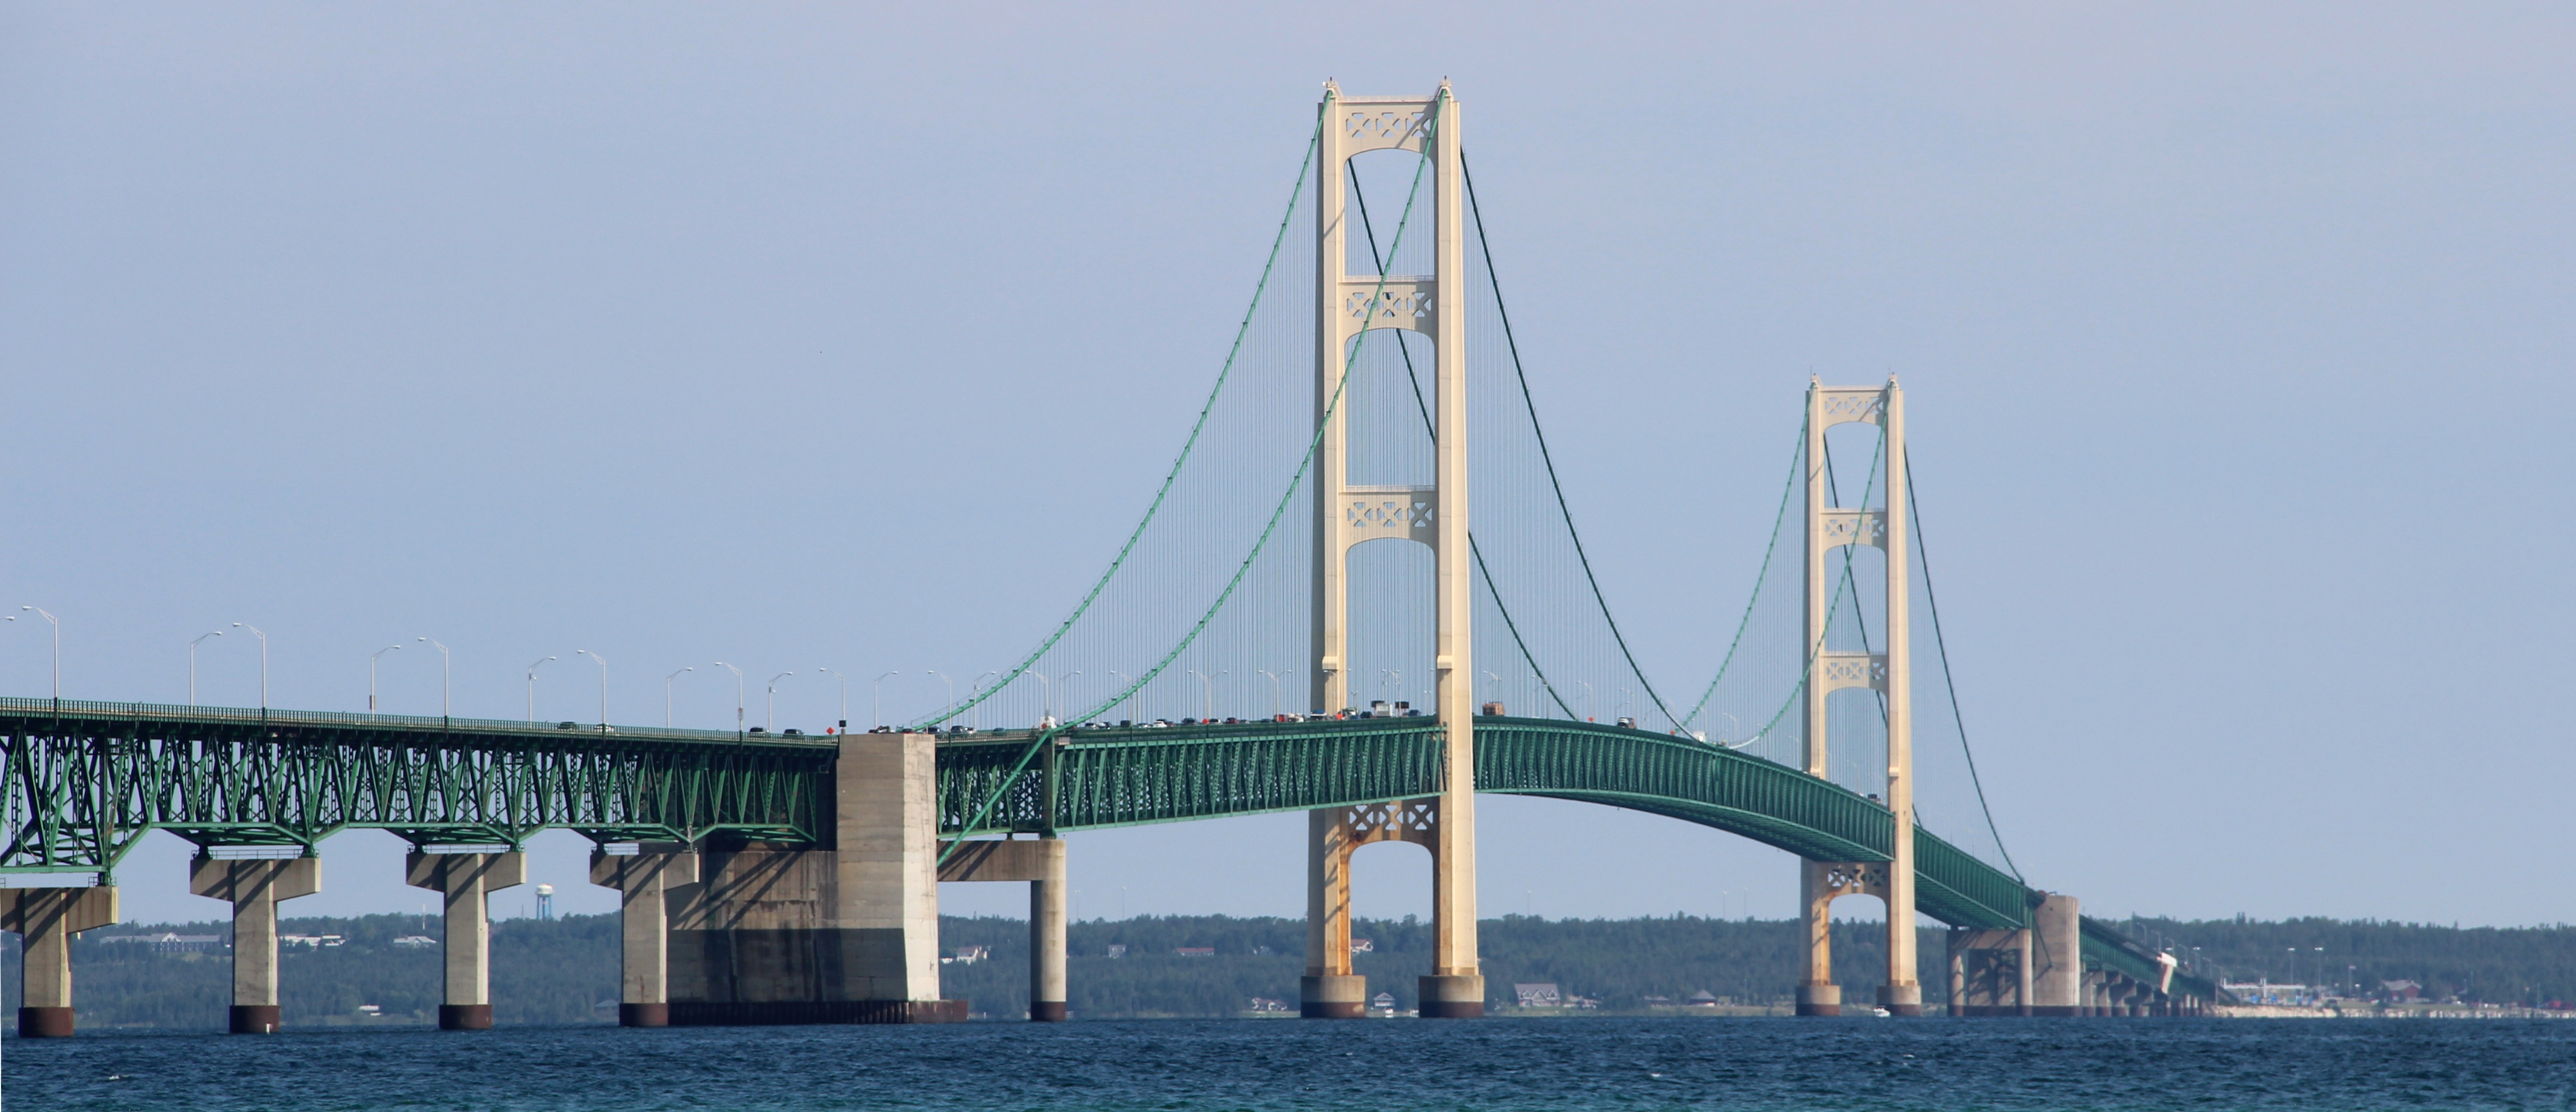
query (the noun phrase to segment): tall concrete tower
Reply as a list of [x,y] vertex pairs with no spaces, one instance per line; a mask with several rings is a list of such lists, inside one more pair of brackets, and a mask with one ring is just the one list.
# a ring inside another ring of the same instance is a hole
[[[1801,862],[1801,889],[1807,929],[1808,968],[1797,994],[1800,1015],[1837,1015],[1841,1009],[1840,989],[1831,978],[1829,905],[1834,898],[1855,894],[1878,896],[1886,902],[1888,971],[1878,1002],[1895,1015],[1920,1015],[1921,992],[1916,973],[1914,835],[1911,758],[1909,565],[1903,393],[1893,377],[1883,388],[1831,388],[1812,383],[1807,398],[1805,461],[1805,651],[1811,654],[1804,686],[1803,754],[1808,774],[1828,777],[1827,716],[1829,695],[1847,688],[1875,689],[1885,697],[1887,741],[1887,805],[1894,823],[1891,860],[1884,862]],[[1827,565],[1830,554],[1846,545],[1876,545],[1885,555],[1884,653],[1827,650],[1824,638],[1837,576]],[[1850,422],[1881,426],[1883,474],[1871,476],[1871,484],[1884,491],[1883,509],[1834,506],[1824,462],[1827,429]]]
[[[1435,797],[1373,807],[1320,810],[1310,813],[1308,969],[1301,988],[1301,1012],[1308,1017],[1358,1017],[1365,1010],[1365,980],[1351,972],[1348,864],[1356,846],[1378,840],[1412,841],[1430,848],[1434,858],[1435,969],[1420,980],[1421,1015],[1428,1017],[1481,1016],[1484,993],[1477,952],[1473,807],[1472,571],[1468,529],[1464,306],[1464,199],[1458,104],[1446,82],[1430,98],[1347,98],[1329,82],[1322,103],[1317,176],[1316,417],[1321,438],[1316,470],[1312,706],[1326,711],[1350,707],[1348,554],[1356,545],[1384,539],[1428,544],[1434,552],[1436,714],[1444,739],[1444,791]],[[1407,328],[1430,336],[1434,349],[1434,481],[1429,487],[1352,484],[1345,383],[1366,330]],[[1349,158],[1381,148],[1420,152],[1432,160],[1434,265],[1431,275],[1350,274],[1344,208]]]

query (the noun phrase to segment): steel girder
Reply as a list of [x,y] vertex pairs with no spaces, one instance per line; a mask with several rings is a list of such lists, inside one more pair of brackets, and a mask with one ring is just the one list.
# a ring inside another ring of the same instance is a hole
[[829,841],[835,746],[828,742],[751,741],[730,733],[541,728],[521,723],[0,699],[0,747],[5,747],[0,872],[107,872],[150,829],[166,829],[201,845],[311,846],[343,828],[382,828],[419,844],[521,844],[538,830],[567,827],[601,841],[652,839],[694,840],[719,831],[808,843]]
[[[1389,801],[1435,794],[1442,790],[1437,725],[1426,718],[1073,730],[1056,736],[1034,755],[1035,734],[978,735],[942,741],[939,757],[943,835],[1078,830]],[[1476,719],[1478,791],[1552,797],[1630,808],[1721,829],[1819,861],[1885,861],[1892,850],[1893,820],[1886,808],[1842,787],[1760,758],[1687,739],[1592,723],[1498,717]],[[2019,928],[2036,899],[2020,881],[1917,828],[1918,908],[1952,925]],[[1008,777],[1002,801],[970,830],[964,824]]]

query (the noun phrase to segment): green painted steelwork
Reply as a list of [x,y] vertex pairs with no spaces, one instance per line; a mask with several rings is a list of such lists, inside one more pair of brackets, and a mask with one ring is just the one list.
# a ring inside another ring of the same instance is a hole
[[[940,746],[941,815],[946,836],[1073,830],[1393,801],[1442,791],[1437,726],[1427,718],[1071,730],[1058,736],[974,830],[960,827],[1001,783],[1035,736],[1019,732],[946,740]],[[1846,789],[1764,759],[1679,737],[1611,726],[1549,719],[1478,718],[1478,791],[1559,798],[1631,808],[1725,830],[1816,860],[1885,861],[1892,850],[1893,820],[1884,807]],[[1948,924],[2020,928],[2036,898],[2017,880],[1917,827],[1918,908]]]
[[[585,725],[571,728],[500,721],[0,699],[2,873],[107,873],[146,831],[163,828],[200,845],[311,846],[345,828],[383,828],[417,844],[520,844],[541,829],[571,829],[601,842],[738,836],[828,846],[837,739]],[[944,836],[1083,830],[1376,803],[1435,795],[1442,790],[1438,729],[1432,718],[1076,729],[1059,733],[1015,776],[1032,731],[942,735],[937,788]],[[1892,840],[1892,816],[1868,798],[1770,761],[1672,735],[1560,719],[1477,718],[1478,789],[1632,808],[1738,834],[1814,860],[1886,861]],[[2020,928],[2040,893],[1917,827],[1918,909],[1953,926]],[[2085,963],[2151,982],[2162,973],[2152,952],[2087,919]],[[1000,803],[971,831],[963,823],[1007,781]]]
[[601,841],[692,840],[723,832],[809,843],[830,838],[831,776],[837,749],[825,739],[752,738],[719,732],[536,726],[517,722],[12,699],[0,700],[0,743],[6,746],[0,873],[111,871],[144,833],[163,828],[201,845],[311,846],[345,828],[385,828],[417,844],[520,844],[543,828],[573,829]]

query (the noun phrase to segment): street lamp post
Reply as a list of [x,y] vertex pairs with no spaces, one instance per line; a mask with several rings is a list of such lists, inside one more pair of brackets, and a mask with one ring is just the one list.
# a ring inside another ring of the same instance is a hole
[[902,674],[898,671],[888,671],[876,677],[872,684],[872,729],[882,727],[881,694],[882,679]]
[[1135,692],[1129,689],[1135,686],[1135,679],[1116,670],[1111,670],[1107,672],[1119,683],[1122,690],[1126,692],[1124,703],[1129,717],[1128,721],[1132,722],[1134,718],[1133,703]]
[[926,674],[940,678],[945,685],[947,700],[945,707],[953,707],[955,704],[953,679],[936,670],[925,670]]
[[1257,670],[1259,674],[1268,678],[1272,682],[1274,696],[1273,703],[1273,720],[1275,721],[1280,717],[1282,696],[1281,689],[1281,681],[1279,673],[1268,670]]
[[260,707],[264,712],[268,706],[268,642],[265,634],[257,628],[240,622],[233,622],[232,627],[245,629],[257,636],[261,644],[260,688]]
[[452,718],[452,654],[447,646],[433,639],[425,637],[417,637],[415,641],[430,643],[442,653],[442,720]]
[[586,649],[576,649],[577,654],[590,656],[599,664],[601,675],[600,702],[600,722],[603,732],[608,730],[607,700],[608,696],[608,663],[603,656]]
[[678,670],[666,677],[665,698],[665,729],[672,727],[673,723],[672,712],[672,685],[678,675],[688,672],[694,671],[694,666],[689,666]]
[[1001,673],[996,670],[980,674],[970,686],[970,693],[976,700],[969,727],[980,731],[980,720],[982,703],[983,681],[988,678],[997,676]]
[[1040,729],[1050,724],[1053,705],[1052,680],[1042,673],[1031,670],[1027,674],[1036,677],[1042,685]]
[[[371,715],[378,713],[377,686],[377,675],[380,658],[386,652],[399,650],[403,647],[398,643],[379,650],[371,655],[369,668],[370,674],[368,702],[368,710]],[[192,706],[193,704],[193,656],[192,658]]]
[[745,710],[744,677],[740,669],[733,665],[720,661],[715,662],[717,666],[724,667],[733,672],[737,680],[737,729],[738,735],[744,732],[745,722]]
[[1489,690],[1498,696],[1504,693],[1502,679],[1498,673],[1489,670],[1484,673],[1490,682]]
[[[193,708],[197,705],[196,665],[198,645],[204,640],[211,637],[224,635],[222,630],[205,633],[188,643],[189,657],[188,705]],[[372,676],[371,678],[370,711],[374,708]]]
[[1213,679],[1230,673],[1223,669],[1213,677],[1192,669],[1189,674],[1202,678],[1204,699],[1202,722],[1213,721]]
[[845,733],[847,729],[847,676],[831,668],[818,666],[816,670],[833,676],[838,680],[840,689],[840,716],[838,720],[838,729]]
[[[43,617],[52,625],[53,647],[53,700],[58,704],[61,697],[60,685],[61,633],[59,620],[48,611],[29,605],[22,605],[22,611],[31,611]],[[14,621],[16,617],[12,616],[8,619]]]
[[793,671],[787,671],[770,678],[766,685],[765,708],[765,730],[775,732],[774,712],[775,690],[778,680],[794,675]]
[[529,665],[526,673],[527,685],[527,698],[526,721],[532,725],[534,721],[533,712],[533,682],[537,669],[545,662],[557,660],[557,656],[550,655]]

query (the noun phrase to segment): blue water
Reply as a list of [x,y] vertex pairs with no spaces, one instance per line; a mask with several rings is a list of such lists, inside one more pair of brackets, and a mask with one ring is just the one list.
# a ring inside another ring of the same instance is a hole
[[305,1031],[267,1037],[102,1033],[59,1041],[7,1041],[0,1063],[0,1095],[9,1110],[477,1110],[1142,1109],[1931,1109],[2576,1108],[2576,1021],[1626,1019],[1448,1021],[1125,1021],[947,1026],[690,1029],[522,1028],[470,1033],[421,1030]]

